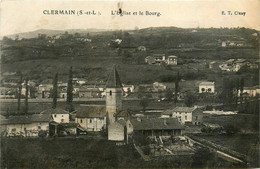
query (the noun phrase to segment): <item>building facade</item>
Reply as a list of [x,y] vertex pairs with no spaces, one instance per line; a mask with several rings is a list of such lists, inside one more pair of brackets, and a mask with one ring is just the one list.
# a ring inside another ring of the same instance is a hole
[[203,111],[201,109],[194,107],[175,107],[175,108],[164,111],[162,117],[169,118],[176,118],[183,124],[188,123],[192,123],[193,125],[197,125],[202,124],[203,120]]
[[213,82],[201,82],[199,85],[199,93],[215,93],[215,83]]

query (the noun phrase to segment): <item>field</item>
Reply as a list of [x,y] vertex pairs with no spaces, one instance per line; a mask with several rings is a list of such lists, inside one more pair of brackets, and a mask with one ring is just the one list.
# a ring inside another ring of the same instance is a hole
[[259,150],[260,152],[259,145],[259,136],[256,134],[237,134],[235,135],[210,135],[200,135],[199,137],[207,140],[222,146],[226,147],[243,154],[247,156],[247,161],[249,162],[249,166],[252,167],[259,167]]
[[132,147],[128,146],[115,146],[115,143],[110,142],[103,140],[75,139],[77,138],[62,138],[48,139],[50,138],[42,139],[32,138],[24,139],[16,138],[10,139],[6,138],[1,140],[2,141],[1,148],[1,156],[2,154],[1,163],[1,168],[7,167],[10,168],[78,168],[89,168],[93,167],[98,168],[110,167],[115,168],[127,166],[134,165],[133,163],[128,164],[129,160],[135,161],[139,161],[139,155],[135,153]]
[[238,132],[245,133],[259,133],[259,115],[243,114],[237,114],[235,115],[222,115],[224,116],[218,115],[212,115],[204,116],[204,117],[203,121],[206,122],[215,124],[219,124],[219,125],[224,127],[229,126],[234,126],[237,130]]
[[[29,168],[38,169],[51,168],[55,169],[64,168],[76,169],[85,168],[191,168],[194,159],[189,156],[176,156],[173,158],[169,157],[160,157],[151,161],[145,162],[136,151],[132,145],[115,146],[115,143],[104,140],[101,140],[82,138],[26,138],[1,138],[1,168]],[[234,165],[221,159],[212,158],[210,163],[204,160],[203,164],[210,167],[235,167]],[[203,161],[201,158],[200,161]]]

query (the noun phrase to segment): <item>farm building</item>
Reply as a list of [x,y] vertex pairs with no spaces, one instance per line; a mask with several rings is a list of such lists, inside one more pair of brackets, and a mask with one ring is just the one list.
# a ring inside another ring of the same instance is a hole
[[126,125],[128,134],[137,133],[141,133],[145,136],[149,137],[158,136],[162,136],[166,137],[177,136],[182,135],[182,131],[184,130],[184,126],[176,119],[178,118],[140,118],[138,119],[131,119],[127,121]]
[[203,111],[201,109],[194,107],[175,107],[175,108],[164,111],[162,117],[169,118],[178,118],[179,121],[183,124],[187,123],[191,123],[195,125],[201,124],[203,121]]

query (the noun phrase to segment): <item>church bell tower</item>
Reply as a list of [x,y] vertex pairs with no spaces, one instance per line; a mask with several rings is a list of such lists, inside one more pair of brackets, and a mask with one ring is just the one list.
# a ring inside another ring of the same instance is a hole
[[115,64],[106,84],[106,110],[108,117],[107,115],[108,120],[108,124],[107,125],[111,124],[115,122],[115,114],[120,111],[122,110],[122,84],[118,73]]

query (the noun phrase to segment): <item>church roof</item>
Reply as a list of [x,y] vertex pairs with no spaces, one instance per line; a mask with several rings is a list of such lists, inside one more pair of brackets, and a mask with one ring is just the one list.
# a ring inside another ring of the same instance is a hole
[[106,87],[109,88],[121,88],[122,86],[122,84],[118,73],[115,64],[113,67],[113,70],[109,76],[108,80],[106,84]]
[[63,109],[59,108],[54,108],[56,109],[50,108],[48,109],[47,109],[41,112],[40,114],[69,114],[69,112]]
[[94,107],[88,106],[90,107],[84,107],[84,109],[82,109],[78,111],[77,110],[76,117],[79,118],[104,118],[106,115],[106,108],[102,106],[103,107],[99,106],[101,107]]

